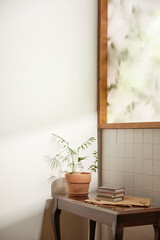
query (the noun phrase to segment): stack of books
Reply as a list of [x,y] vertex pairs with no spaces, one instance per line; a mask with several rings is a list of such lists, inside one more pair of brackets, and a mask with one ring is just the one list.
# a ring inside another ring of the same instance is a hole
[[125,195],[125,187],[121,186],[116,187],[108,186],[100,186],[99,188],[98,186],[97,195],[97,200],[111,201],[115,202],[123,200]]

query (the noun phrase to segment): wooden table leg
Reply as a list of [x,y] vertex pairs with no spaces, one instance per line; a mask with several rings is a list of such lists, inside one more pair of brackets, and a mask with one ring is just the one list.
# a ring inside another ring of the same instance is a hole
[[57,199],[54,199],[54,207],[51,213],[51,215],[52,225],[55,237],[55,240],[61,240],[60,231],[60,217],[61,209],[60,211],[57,207]]
[[159,224],[155,224],[153,225],[154,229],[154,234],[155,232],[154,240],[160,240],[160,225]]
[[115,218],[112,225],[112,240],[122,240],[123,238],[123,227],[118,224],[116,216]]
[[95,238],[95,234],[96,222],[92,220],[89,220],[89,240],[94,240]]

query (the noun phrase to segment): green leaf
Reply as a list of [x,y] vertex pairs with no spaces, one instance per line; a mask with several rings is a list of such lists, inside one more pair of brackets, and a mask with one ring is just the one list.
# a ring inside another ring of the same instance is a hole
[[122,50],[121,55],[123,61],[127,59],[129,52],[127,47],[126,49]]
[[113,90],[117,89],[117,84],[110,84],[110,85],[107,89],[107,91],[108,93]]
[[[91,146],[92,144],[96,139],[93,137],[91,137],[88,139],[81,145],[75,150],[70,147],[69,142],[68,142],[64,139],[61,137],[55,134],[52,134],[53,137],[57,144],[57,149],[55,150],[59,152],[53,157],[46,156],[46,161],[51,170],[54,170],[58,168],[58,172],[60,172],[60,171],[64,173],[64,171],[62,171],[63,165],[64,167],[64,162],[67,162],[68,165],[66,166],[70,168],[70,172],[74,173],[76,170],[77,166],[81,168],[82,170],[82,161],[89,157],[88,156],[80,157],[79,155],[79,151],[81,150],[85,150]],[[92,171],[96,169],[95,166],[94,168],[95,163],[94,161],[92,168]],[[96,159],[96,153],[95,151],[94,156]]]
[[88,148],[88,147],[92,145],[92,144],[96,139],[93,137],[91,137],[87,140],[81,145],[77,148],[77,152],[81,151],[79,150],[84,150]]
[[113,42],[111,43],[111,47],[114,51],[116,48]]
[[83,157],[78,157],[78,162],[80,162],[85,159],[89,157],[87,156]]
[[58,145],[64,148],[68,147],[69,145],[69,143],[61,137],[55,134],[52,134],[52,135],[56,141]]
[[135,6],[133,4],[132,10],[132,14],[136,14],[137,11],[136,10]]
[[132,106],[132,110],[134,110],[135,106],[135,102],[132,102],[131,105]]

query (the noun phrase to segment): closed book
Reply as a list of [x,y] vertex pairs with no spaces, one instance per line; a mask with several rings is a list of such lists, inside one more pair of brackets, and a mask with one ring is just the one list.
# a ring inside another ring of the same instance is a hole
[[100,192],[101,191],[97,192],[97,196],[101,196],[113,198],[116,197],[124,197],[125,196],[125,192],[116,193],[112,193]]
[[107,197],[97,196],[96,200],[99,201],[101,200],[104,201],[116,202],[121,201],[125,198],[123,197],[111,198]]
[[98,193],[99,191],[109,193],[107,192],[111,193],[115,193],[124,192],[125,190],[126,189],[122,186],[118,186],[114,187],[115,186],[111,187],[113,186],[109,186],[105,185],[107,186],[102,186],[98,187]]

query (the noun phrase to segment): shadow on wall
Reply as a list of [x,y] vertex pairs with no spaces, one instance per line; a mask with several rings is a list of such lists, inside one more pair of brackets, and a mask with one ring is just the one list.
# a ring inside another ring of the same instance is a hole
[[[7,228],[0,229],[0,239],[3,240],[9,239],[16,240],[31,240],[38,239],[39,233],[40,232],[35,231],[35,227],[39,224],[39,219],[42,218],[41,213],[39,213],[37,214],[32,216],[28,218],[22,220],[6,227]],[[27,234],[25,233],[27,232]],[[26,230],[27,228],[27,231]]]
[[[88,232],[88,221],[85,219],[69,213],[63,212],[61,214],[61,238],[65,240],[87,240]],[[54,240],[54,236],[52,228],[51,219],[51,211],[53,207],[54,202],[52,199],[48,199],[46,202],[44,214],[43,221],[41,236],[41,240],[46,240],[46,239],[50,240]]]
[[[64,212],[62,212],[60,217],[61,221],[61,233],[62,239],[69,240],[83,240],[87,239],[88,233],[88,221],[85,219],[81,217],[76,216],[72,214]],[[54,203],[54,199],[47,199],[46,202],[44,212],[42,228],[41,236],[41,240],[53,240],[54,236],[51,221],[51,212],[53,208]],[[67,185],[65,179],[66,178],[61,178],[54,181],[51,186],[51,195],[58,194],[67,194]]]
[[[42,224],[40,236],[38,237],[39,233],[35,231],[35,227],[39,222],[39,218],[41,218],[41,213],[34,215],[29,218],[23,220],[0,230],[0,239],[3,240],[7,239],[18,240],[33,240],[37,239],[44,240],[54,240],[54,234],[52,229],[51,218],[51,211],[53,207],[54,202],[53,199],[49,199],[47,200],[46,200]],[[86,219],[64,212],[62,212],[61,215],[61,234],[62,240],[83,240],[87,239],[87,228],[88,224]],[[27,234],[24,235],[24,231],[25,233],[27,228]]]

